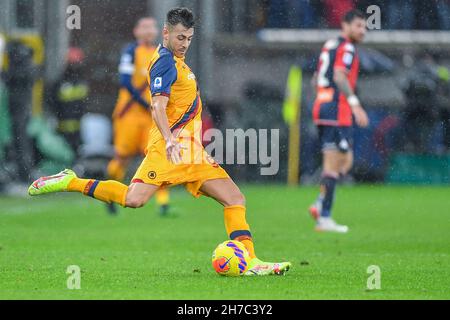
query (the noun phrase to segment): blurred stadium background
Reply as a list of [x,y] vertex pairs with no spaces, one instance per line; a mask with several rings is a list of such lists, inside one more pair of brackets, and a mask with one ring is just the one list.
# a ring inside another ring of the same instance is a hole
[[[211,125],[218,128],[280,128],[280,171],[276,176],[260,177],[258,165],[235,165],[227,167],[233,177],[241,181],[273,181],[284,184],[288,175],[288,125],[282,115],[287,79],[291,67],[300,66],[303,74],[301,108],[300,130],[299,165],[299,182],[306,184],[318,182],[320,159],[316,132],[311,120],[312,93],[310,79],[315,69],[320,48],[326,40],[339,32],[339,17],[354,6],[365,12],[370,5],[378,5],[381,10],[381,30],[371,30],[360,50],[362,63],[358,94],[371,119],[370,129],[357,130],[355,145],[355,165],[352,178],[358,182],[445,184],[450,183],[450,62],[448,54],[450,47],[450,1],[382,0],[216,0],[134,0],[130,1],[108,0],[3,0],[0,12],[0,47],[3,58],[0,89],[0,187],[5,192],[24,191],[23,187],[37,176],[55,172],[64,167],[74,165],[101,175],[112,152],[110,118],[119,89],[118,66],[121,49],[132,40],[132,29],[137,19],[145,15],[154,15],[161,27],[168,8],[180,5],[192,8],[199,18],[196,37],[187,60],[197,74]],[[73,92],[73,103],[64,107],[72,109],[62,112],[52,99],[52,90],[67,76],[68,62],[77,63],[77,90]],[[69,30],[66,26],[69,5],[77,5],[81,10],[81,29]]]

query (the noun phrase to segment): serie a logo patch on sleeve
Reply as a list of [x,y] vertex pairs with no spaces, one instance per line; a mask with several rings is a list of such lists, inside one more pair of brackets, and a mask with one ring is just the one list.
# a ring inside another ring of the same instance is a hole
[[162,86],[162,77],[157,77],[156,79],[155,77],[154,84],[154,88],[161,88]]

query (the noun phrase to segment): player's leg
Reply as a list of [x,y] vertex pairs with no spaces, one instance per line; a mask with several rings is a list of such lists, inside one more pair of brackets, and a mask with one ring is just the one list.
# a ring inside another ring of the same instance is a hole
[[170,204],[170,197],[169,188],[165,187],[161,187],[160,189],[159,187],[155,194],[155,199],[156,203],[159,208],[159,214],[162,216],[166,216],[169,214]]
[[[121,182],[124,181],[128,166],[132,158],[128,156],[121,156],[117,151],[117,146],[116,148],[116,152],[113,159],[109,163],[107,169],[107,174],[109,179]],[[107,209],[110,214],[116,214],[117,210],[116,206],[114,202],[109,202],[111,203],[107,203]]]
[[336,128],[331,126],[317,126],[321,146],[322,158],[322,174],[320,184],[320,190],[315,202],[310,206],[309,211],[314,220],[318,221],[322,214],[324,201],[327,194],[327,184],[333,184],[332,178],[339,174],[340,169],[339,168],[340,155],[336,141],[336,134],[337,136]]
[[345,177],[351,169],[353,165],[353,153],[352,149],[353,143],[353,127],[337,127],[338,143],[338,149],[340,152],[341,163],[341,167],[339,173],[341,178]]
[[289,270],[291,263],[287,262],[277,263],[272,263],[264,262],[256,257],[254,247],[253,240],[249,225],[246,220],[246,216],[245,197],[234,182],[229,178],[215,179],[205,181],[199,190],[204,194],[216,200],[224,206],[224,212],[225,228],[230,239],[242,242],[248,251],[251,259],[246,275],[260,275],[283,274]]
[[130,160],[139,153],[140,130],[139,129],[139,117],[129,112],[121,117],[114,117],[113,120],[114,137],[113,141],[115,154],[113,159],[109,163],[107,169],[108,178],[113,180],[122,182],[124,180]]
[[144,206],[159,188],[159,186],[141,183],[132,183],[129,187],[119,182],[111,180],[107,181],[74,178],[69,184],[66,191],[73,192],[80,192],[91,197],[107,203],[115,203],[124,207],[135,208],[140,208]]
[[335,191],[339,176],[343,168],[343,157],[349,157],[338,150],[323,150],[323,170],[320,188],[321,188],[322,196],[320,215],[317,219],[316,231],[331,231],[345,233],[349,230],[347,226],[337,224],[331,217],[333,204],[335,195]]
[[335,191],[338,180],[341,173],[344,168],[343,164],[349,165],[344,160],[350,148],[350,144],[346,139],[345,135],[349,130],[345,131],[338,127],[328,126],[318,126],[319,137],[322,147],[322,175],[320,183],[320,192],[316,201],[309,209],[310,214],[317,222],[315,230],[320,231],[326,231],[347,232],[349,228],[336,224],[331,218],[332,209]]
[[170,196],[169,189],[163,187],[158,190],[155,195],[156,204],[159,206],[159,211],[161,216],[167,216],[169,212],[170,206]]
[[[139,142],[140,132],[138,123],[140,118],[134,114],[129,112],[120,117],[113,117],[113,123],[114,135],[113,140],[115,153],[113,158],[109,163],[107,169],[107,179],[114,180],[120,182],[124,181],[127,171],[128,166],[134,156],[138,154],[139,150]],[[111,214],[117,213],[117,208],[115,202],[107,202],[106,204],[108,212]]]
[[125,202],[125,206],[131,208],[139,208],[145,205],[160,188],[159,186],[150,184],[140,183],[133,183],[129,186]]
[[242,242],[246,247],[251,258],[256,257],[253,244],[252,237],[249,226],[246,220],[246,216],[245,197],[234,182],[229,177],[224,179],[218,179],[208,180],[203,183],[200,189],[201,192],[217,201],[224,206],[224,214],[225,226],[227,233],[231,240],[236,240]]
[[123,181],[125,177],[127,169],[131,159],[131,157],[127,156],[122,156],[117,153],[116,153],[109,163],[107,169],[108,178],[109,178],[116,181]]
[[86,179],[78,178],[72,170],[67,169],[55,175],[40,178],[31,184],[28,191],[31,196],[41,195],[50,193],[61,192],[78,192],[82,194],[99,200],[108,203],[115,203],[124,207],[139,208],[145,204],[159,188],[159,186],[140,183],[134,183],[129,186],[113,180],[103,181],[92,179]]
[[125,206],[126,196],[128,190],[128,186],[114,180],[103,181],[92,179],[83,179],[77,177],[74,171],[67,169],[57,174],[39,178],[30,185],[28,191],[31,196],[34,196],[58,192],[78,192],[83,194],[100,200],[108,203],[113,202]]
[[324,217],[330,217],[333,203],[335,190],[336,186],[339,176],[341,168],[341,152],[337,150],[325,150],[322,152],[323,156],[323,167],[321,180],[320,187],[323,198],[321,216]]
[[[149,133],[152,126],[153,121],[149,113],[143,113],[140,118],[140,128],[139,147],[141,155],[145,155],[145,151],[147,147],[148,143]],[[170,195],[169,188],[162,187],[156,191],[155,195],[155,199],[156,203],[159,208],[159,214],[162,216],[167,216],[170,211]]]
[[349,151],[345,153],[341,153],[341,163],[340,174],[341,178],[346,176],[350,171],[352,169],[353,165],[354,158],[353,153],[350,149]]

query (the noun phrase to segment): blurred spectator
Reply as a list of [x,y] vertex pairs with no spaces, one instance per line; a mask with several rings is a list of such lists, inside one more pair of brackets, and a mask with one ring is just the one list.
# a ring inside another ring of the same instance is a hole
[[8,91],[9,100],[8,105],[12,123],[12,136],[11,155],[12,161],[17,167],[17,175],[21,181],[26,182],[29,180],[30,174],[33,164],[33,141],[27,133],[27,126],[31,117],[32,95],[32,87],[38,70],[34,65],[32,60],[33,56],[33,50],[19,41],[14,40],[7,43],[8,68],[2,75],[4,78]]
[[312,4],[313,0],[291,0],[290,2],[292,6],[292,10],[290,10],[290,15],[292,20],[290,24],[295,28],[311,28],[315,27],[317,23],[317,19],[314,8]]
[[83,51],[79,48],[71,47],[66,56],[67,64],[66,69],[60,78],[55,83],[51,89],[49,100],[50,107],[58,120],[58,133],[62,134],[76,153],[80,143],[80,119],[86,111],[86,102],[89,92],[89,87],[84,74],[83,63],[85,56]]
[[422,58],[414,64],[407,80],[407,84],[404,90],[406,101],[406,106],[403,112],[403,120],[405,131],[404,130],[406,141],[405,146],[407,151],[418,153],[427,153],[428,147],[433,128],[439,120],[440,114],[437,97],[438,89],[438,83],[439,79],[437,73],[438,66],[430,54],[425,53]]
[[443,143],[444,151],[448,153],[450,150],[450,109],[449,105],[446,105],[446,107],[441,109],[441,117],[443,133],[442,137],[443,139]]
[[287,18],[286,20],[287,12],[287,5],[286,1],[282,0],[271,0],[269,4],[268,17],[268,27],[271,28],[286,28],[288,27]]
[[[416,14],[417,20],[415,28],[420,30],[439,29],[438,16],[437,14],[436,1],[417,1],[416,10]],[[441,0],[437,2],[443,2]]]
[[447,0],[434,0],[430,1],[412,0],[391,0],[387,2],[387,12],[386,17],[387,21],[386,25],[388,29],[417,29],[421,30],[436,29],[443,29],[448,30],[450,26],[450,2]]
[[434,0],[436,6],[436,10],[439,23],[439,29],[446,30],[450,30],[450,0]]
[[450,30],[450,0],[433,0],[429,1],[413,0],[341,0],[337,1],[331,0],[268,0],[264,3],[267,7],[268,17],[266,27],[273,28],[321,28],[325,27],[334,28],[339,28],[342,14],[356,7],[364,12],[371,5],[376,5],[380,7],[384,24],[384,28],[404,30],[413,29],[435,29]]
[[395,1],[389,1],[387,4],[386,16],[388,29],[412,29],[415,23],[416,1],[414,0],[397,0]]
[[271,0],[269,4],[268,27],[275,28],[311,28],[316,27],[317,19],[313,4],[314,0]]
[[0,72],[4,71],[3,70],[4,64],[4,58],[6,43],[6,38],[4,34],[0,32]]
[[445,152],[450,151],[450,71],[446,66],[439,65],[437,68],[437,72],[438,82],[436,98],[438,107],[440,111],[440,117],[442,128],[442,144]]
[[341,24],[341,19],[344,14],[349,11],[355,8],[356,0],[342,0],[338,1],[332,0],[322,0],[325,19],[329,28],[340,28]]

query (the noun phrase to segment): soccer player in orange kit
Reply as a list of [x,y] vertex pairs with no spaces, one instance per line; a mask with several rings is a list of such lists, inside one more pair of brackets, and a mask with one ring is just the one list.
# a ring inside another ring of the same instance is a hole
[[[128,45],[123,51],[119,65],[120,87],[118,98],[113,115],[114,139],[114,147],[115,153],[114,157],[110,162],[107,169],[109,178],[118,181],[124,180],[129,163],[135,156],[144,155],[148,140],[148,134],[153,121],[150,110],[150,98],[148,89],[147,70],[152,56],[156,48],[154,44],[158,34],[157,21],[151,17],[145,17],[138,20],[133,31],[136,41]],[[165,187],[156,193],[156,201],[160,208],[161,215],[166,215],[169,207],[169,192]],[[115,203],[107,203],[108,208],[111,213],[116,213]]]
[[224,207],[225,228],[230,239],[242,242],[248,251],[251,258],[246,275],[283,275],[291,266],[291,262],[269,263],[256,258],[252,235],[246,220],[246,205],[244,196],[230,177],[206,152],[201,144],[201,117],[202,105],[195,76],[185,62],[185,56],[194,35],[194,18],[192,12],[185,8],[175,8],[168,12],[163,34],[163,45],[158,47],[152,57],[148,72],[150,87],[153,122],[150,132],[146,154],[129,187],[117,181],[102,181],[91,179],[79,179],[72,170],[67,169],[54,176],[42,177],[29,186],[29,192],[32,196],[55,192],[79,192],[106,202],[114,202],[126,207],[140,208],[163,186],[183,184],[194,197],[205,195],[214,199]]

